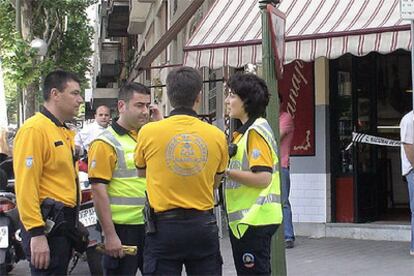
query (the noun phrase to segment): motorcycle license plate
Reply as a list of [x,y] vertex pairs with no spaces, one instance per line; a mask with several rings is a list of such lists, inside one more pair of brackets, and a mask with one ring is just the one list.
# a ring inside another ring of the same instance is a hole
[[92,207],[93,208],[83,209],[85,210],[80,210],[79,215],[79,221],[86,227],[96,224],[97,219],[95,211],[96,210]]
[[8,248],[9,244],[8,226],[0,226],[0,248]]

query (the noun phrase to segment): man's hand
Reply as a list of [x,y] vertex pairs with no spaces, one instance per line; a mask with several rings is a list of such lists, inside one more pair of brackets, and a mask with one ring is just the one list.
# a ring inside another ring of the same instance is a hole
[[151,121],[159,121],[163,119],[163,116],[158,107],[156,104],[151,104],[149,108],[151,113],[150,120]]
[[40,235],[42,236],[36,236],[31,238],[30,242],[31,254],[31,263],[35,268],[40,269],[46,269],[49,267],[50,259],[50,252],[48,243],[47,239],[45,235]]
[[112,219],[111,211],[110,207],[110,203],[107,191],[107,185],[102,183],[93,183],[92,186],[93,202],[100,222],[103,230],[105,239],[104,242],[106,254],[113,257],[123,257],[124,255],[121,242],[116,232]]
[[117,234],[113,234],[115,235],[111,235],[105,236],[105,242],[104,240],[106,254],[113,257],[117,258],[119,257],[120,258],[124,257],[124,253],[123,251],[121,242]]
[[413,166],[414,168],[414,146],[413,144],[409,144],[403,143],[403,147],[407,158],[411,164],[411,166]]

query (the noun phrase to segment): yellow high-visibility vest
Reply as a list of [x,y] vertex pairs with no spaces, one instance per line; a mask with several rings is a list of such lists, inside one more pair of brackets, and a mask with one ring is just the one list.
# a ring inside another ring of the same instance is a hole
[[251,187],[230,179],[227,180],[225,187],[226,208],[229,222],[230,229],[236,238],[241,238],[247,230],[249,226],[260,226],[278,224],[282,222],[282,214],[279,171],[278,166],[277,147],[271,127],[266,120],[262,118],[258,118],[247,130],[240,139],[237,144],[237,153],[230,160],[229,168],[242,170],[246,171],[250,171],[248,160],[247,149],[248,135],[249,131],[254,130],[260,134],[265,140],[271,149],[273,162],[273,170],[271,183],[265,188]]
[[119,135],[114,131],[112,127],[110,127],[100,134],[97,139],[104,141],[113,147],[117,156],[116,166],[109,184],[107,190],[109,197],[113,223],[119,224],[127,224],[131,225],[142,224],[144,223],[143,212],[145,202],[146,178],[138,178],[136,168],[134,162],[134,152],[137,142],[128,135]]

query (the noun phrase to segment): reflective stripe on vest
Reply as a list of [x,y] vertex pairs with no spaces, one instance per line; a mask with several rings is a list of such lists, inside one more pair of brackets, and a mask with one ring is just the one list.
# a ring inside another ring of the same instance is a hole
[[276,143],[276,142],[274,139],[274,135],[272,130],[270,126],[267,122],[252,126],[254,130],[255,129],[258,129],[260,134],[264,136],[265,136],[266,141],[270,142],[270,145],[269,145],[276,154],[278,153],[278,149]]
[[[274,194],[270,194],[267,196],[262,196],[258,197],[255,204],[260,205],[262,205],[266,203],[281,203],[281,196],[279,195]],[[241,220],[246,213],[251,209],[249,208],[250,209],[245,209],[237,211],[238,212],[229,213],[228,216],[229,222],[232,222],[236,220]]]
[[106,138],[108,140],[115,150],[117,155],[117,167],[114,172],[115,173],[116,173],[118,169],[125,169],[127,168],[126,164],[125,157],[122,145],[118,142],[114,136],[109,130],[105,130],[105,131],[101,133],[102,138]]
[[113,222],[119,224],[143,224],[143,217],[142,212],[145,201],[145,178],[138,178],[133,158],[133,152],[136,146],[136,142],[132,138],[127,135],[119,135],[110,127],[102,133],[97,139],[104,141],[112,146],[116,153],[117,157],[117,161],[116,166],[113,172],[112,177],[107,189],[112,215]]
[[[278,154],[278,149],[276,143],[276,142],[273,137],[274,137],[273,131],[270,126],[267,122],[265,122],[254,126],[253,129],[257,129],[261,134],[265,136],[266,141],[269,141],[271,149],[277,154]],[[278,163],[272,165],[273,172],[278,171],[279,171],[279,167]]]
[[141,197],[137,198],[118,197],[110,197],[110,203],[114,205],[144,205],[146,199]]
[[137,169],[118,169],[113,172],[113,177],[116,178],[128,178],[137,177]]
[[229,168],[250,171],[248,160],[247,147],[248,139],[247,139],[249,131],[254,130],[265,139],[271,151],[273,162],[272,166],[273,170],[271,183],[265,188],[251,187],[230,179],[226,183],[225,189],[226,195],[226,206],[229,222],[230,229],[236,238],[241,238],[247,230],[250,225],[260,226],[261,225],[280,224],[282,221],[282,213],[280,191],[280,185],[277,152],[277,145],[273,137],[273,133],[267,121],[263,118],[259,118],[250,126],[246,132],[237,143],[238,149],[236,155],[231,158]]

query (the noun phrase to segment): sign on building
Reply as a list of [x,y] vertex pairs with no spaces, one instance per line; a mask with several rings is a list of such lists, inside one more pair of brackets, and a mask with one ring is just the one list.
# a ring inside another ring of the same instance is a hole
[[403,19],[410,20],[414,20],[414,0],[400,0],[400,10],[401,18]]
[[314,62],[304,62],[300,60],[296,60],[284,66],[283,80],[282,78],[278,82],[279,91],[283,98],[283,103],[280,108],[284,111],[288,112],[293,118],[295,127],[291,148],[291,156],[313,156],[316,154],[315,147],[315,113],[314,90]]
[[276,74],[278,79],[282,79],[283,71],[283,67],[285,51],[285,26],[286,18],[285,14],[276,8],[269,4],[267,6],[267,11],[269,15],[269,21],[271,32],[272,47],[273,49],[275,60],[276,70]]

